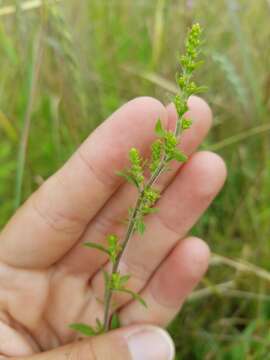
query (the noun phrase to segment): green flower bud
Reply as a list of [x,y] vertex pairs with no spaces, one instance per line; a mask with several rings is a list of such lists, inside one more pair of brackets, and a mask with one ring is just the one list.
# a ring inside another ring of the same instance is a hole
[[164,137],[164,150],[167,157],[171,158],[175,151],[175,149],[177,145],[177,139],[174,133],[168,131]]
[[158,139],[152,144],[151,149],[151,162],[149,166],[151,173],[154,173],[158,167],[161,159],[162,154],[163,144],[161,140],[159,139]]
[[191,80],[194,70],[202,63],[196,60],[200,54],[201,36],[202,31],[199,24],[194,24],[189,31],[187,39],[185,43],[185,47],[186,51],[184,55],[181,56],[179,61],[182,68],[182,72],[176,79],[179,87],[181,91],[181,94],[177,94],[174,99],[174,103],[178,114],[178,120],[176,130],[175,132],[177,137],[178,137],[181,131],[189,128],[191,124],[190,122],[182,119],[183,116],[188,109],[187,101],[190,96],[199,92],[201,92],[202,88],[197,86],[195,82]]
[[129,158],[131,163],[131,167],[129,171],[130,175],[134,181],[138,188],[139,187],[140,187],[144,181],[143,169],[142,164],[142,159],[139,154],[138,150],[135,148],[131,148],[129,152]]
[[179,119],[188,109],[187,103],[183,98],[182,99],[180,95],[176,95],[174,99],[174,103],[178,114]]
[[190,128],[192,124],[192,120],[185,118],[183,118],[181,124],[183,130],[185,130]]

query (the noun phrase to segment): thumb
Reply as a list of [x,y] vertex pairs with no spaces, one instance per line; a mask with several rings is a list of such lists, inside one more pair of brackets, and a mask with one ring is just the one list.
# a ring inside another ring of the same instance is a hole
[[116,360],[174,360],[174,346],[172,341],[167,332],[160,328],[148,325],[143,325],[141,326],[134,326],[113,331],[109,333],[74,343],[55,349],[51,351],[43,353],[22,359],[26,360],[79,360]]

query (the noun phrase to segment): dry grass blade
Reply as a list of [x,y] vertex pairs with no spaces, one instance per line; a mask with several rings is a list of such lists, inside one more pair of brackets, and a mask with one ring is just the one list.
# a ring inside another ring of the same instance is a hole
[[128,66],[124,66],[123,69],[128,72],[132,74],[140,77],[160,87],[165,90],[170,92],[173,94],[177,93],[178,89],[176,85],[172,82],[166,79],[158,74],[154,72],[145,71],[141,71],[132,67]]
[[163,40],[164,22],[164,11],[166,3],[166,0],[158,0],[157,3],[155,15],[154,33],[153,36],[153,45],[152,58],[154,68],[158,63],[160,58],[160,57],[162,49]]
[[222,295],[226,297],[233,298],[237,298],[249,300],[264,301],[270,301],[270,296],[264,294],[246,291],[234,289],[229,289],[225,290],[226,289],[222,290]]
[[210,262],[211,266],[220,265],[226,265],[236,269],[237,271],[249,273],[253,274],[265,280],[270,281],[270,272],[262,268],[248,262],[239,259],[237,260],[231,259],[217,254],[213,254]]
[[228,291],[228,289],[233,287],[234,285],[234,281],[230,281],[226,282],[209,286],[206,287],[195,291],[188,297],[188,300],[189,302],[204,298],[209,296],[213,294],[217,294],[218,295],[222,294],[227,291]]
[[[41,7],[44,3],[44,1],[42,0],[30,0],[23,2],[20,6],[20,10],[23,11],[32,10]],[[14,5],[8,5],[0,8],[0,16],[4,16],[9,15],[16,13],[16,11],[17,7]],[[63,0],[49,0],[48,3],[54,3],[62,1]]]
[[193,292],[189,297],[188,300],[190,302],[202,299],[213,295],[229,297],[230,298],[239,298],[249,300],[270,301],[270,296],[268,295],[252,292],[236,289],[233,288],[236,282],[232,281],[227,281],[229,282],[226,282],[203,288]]
[[253,136],[258,135],[265,132],[270,131],[270,123],[262,125],[255,127],[254,127],[248,130],[232,136],[210,146],[210,150],[215,151],[222,149],[228,146],[233,145],[241,141],[243,141]]

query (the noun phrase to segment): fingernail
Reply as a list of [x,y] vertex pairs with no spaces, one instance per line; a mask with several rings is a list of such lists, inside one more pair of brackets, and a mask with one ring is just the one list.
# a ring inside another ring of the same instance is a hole
[[174,349],[174,345],[170,337],[167,332],[159,328],[152,326],[146,326],[148,327],[138,328],[133,330],[127,336],[127,340],[130,353],[133,360],[173,360],[175,352]]

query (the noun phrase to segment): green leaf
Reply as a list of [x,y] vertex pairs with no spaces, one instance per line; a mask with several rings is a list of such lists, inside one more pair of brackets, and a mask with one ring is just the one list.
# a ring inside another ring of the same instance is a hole
[[96,319],[96,325],[97,329],[96,334],[100,334],[104,332],[104,327],[101,321],[97,318]]
[[194,63],[194,69],[196,69],[203,65],[205,62],[204,60],[200,60]]
[[126,284],[130,278],[132,276],[128,275],[123,275],[125,276],[121,276],[120,281],[120,285],[122,286]]
[[197,86],[194,92],[194,94],[199,94],[204,93],[208,91],[208,87],[206,86]]
[[134,177],[135,176],[133,176],[126,172],[122,171],[118,171],[115,173],[119,176],[124,178],[127,182],[133,184],[131,185],[135,185],[138,189],[139,187],[139,185]]
[[150,207],[152,208],[145,209],[144,212],[145,215],[157,213],[159,210],[159,208],[155,207]]
[[149,208],[148,211],[149,214],[153,214],[159,212],[159,208],[155,207],[151,207],[153,208]]
[[143,221],[142,220],[138,220],[136,224],[136,229],[140,235],[143,235],[145,231],[146,227]]
[[133,299],[138,301],[139,302],[145,307],[147,308],[147,305],[144,299],[138,294],[129,289],[125,288],[121,288],[119,289],[118,290],[118,291],[126,293],[132,296]]
[[92,336],[96,335],[96,331],[90,326],[82,323],[73,323],[75,324],[70,324],[69,326],[71,329],[76,331],[84,335],[89,337]]
[[155,126],[155,132],[158,136],[163,137],[165,133],[165,130],[164,130],[160,119],[159,118]]
[[142,305],[146,308],[147,308],[147,304],[143,298],[138,294],[137,293],[133,293],[132,295],[134,299],[141,303],[141,305]]
[[101,251],[107,253],[105,254],[109,254],[109,252],[105,247],[100,244],[88,242],[87,242],[83,244],[85,247],[97,249]]
[[107,237],[107,239],[109,246],[114,247],[116,246],[118,242],[118,238],[117,235],[113,234],[109,234]]
[[120,318],[118,314],[116,313],[115,312],[112,316],[110,327],[111,330],[113,330],[117,329],[121,327],[120,320]]
[[173,155],[173,159],[179,161],[179,162],[183,162],[187,161],[187,156],[178,149],[175,149],[175,151]]

